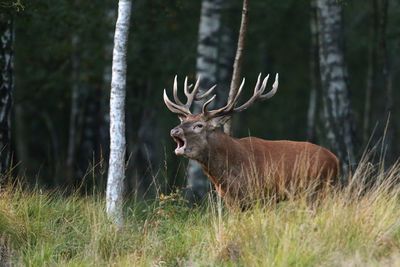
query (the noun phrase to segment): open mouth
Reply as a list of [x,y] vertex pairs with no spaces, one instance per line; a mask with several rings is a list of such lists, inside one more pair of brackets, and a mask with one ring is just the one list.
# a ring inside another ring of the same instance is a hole
[[186,141],[184,137],[178,136],[173,136],[174,141],[177,143],[177,146],[175,150],[175,154],[178,155],[183,155],[186,147]]

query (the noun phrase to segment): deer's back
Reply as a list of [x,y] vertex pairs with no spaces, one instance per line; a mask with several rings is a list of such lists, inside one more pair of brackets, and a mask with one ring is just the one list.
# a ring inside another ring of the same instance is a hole
[[339,162],[336,156],[328,150],[320,146],[307,142],[300,142],[283,140],[275,141],[264,140],[256,137],[248,137],[237,140],[242,146],[247,147],[248,153],[249,164],[253,164],[257,171],[266,173],[275,176],[280,176],[285,180],[300,179],[301,176],[314,177],[318,179],[331,179],[337,177],[339,168]]

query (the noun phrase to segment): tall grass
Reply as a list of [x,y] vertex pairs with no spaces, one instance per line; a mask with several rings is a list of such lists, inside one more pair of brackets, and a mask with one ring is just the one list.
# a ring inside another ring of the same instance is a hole
[[39,190],[27,192],[17,187],[8,187],[1,192],[0,203],[0,251],[3,264],[31,266],[239,266],[400,266],[400,187],[398,183],[400,176],[399,163],[386,170],[380,166],[374,166],[364,161],[350,178],[348,185],[339,189],[332,188],[327,194],[319,196],[318,205],[311,205],[308,197],[304,195],[276,203],[272,202],[255,206],[244,212],[226,210],[221,199],[210,197],[206,207],[188,208],[178,191],[167,196],[161,195],[153,202],[126,203],[126,226],[119,231],[106,218],[104,198],[99,197],[83,197],[76,195],[65,197],[56,192],[43,192]]

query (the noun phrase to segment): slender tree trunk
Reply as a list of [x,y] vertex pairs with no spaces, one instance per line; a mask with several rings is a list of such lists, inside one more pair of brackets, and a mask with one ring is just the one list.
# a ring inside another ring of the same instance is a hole
[[67,184],[71,186],[73,185],[76,177],[75,168],[76,149],[77,143],[78,117],[79,113],[80,89],[80,60],[79,49],[80,39],[78,35],[72,35],[72,44],[71,67],[72,74],[71,77],[71,82],[72,86],[71,91],[71,99],[70,116],[69,127],[68,144],[66,166],[67,164]]
[[126,85],[127,53],[128,36],[132,3],[131,0],[119,0],[118,5],[118,18],[116,24],[113,55],[111,88],[110,107],[110,152],[108,176],[106,196],[106,206],[108,215],[120,228],[123,224],[123,216],[122,212],[123,200],[123,190],[125,174],[125,156],[126,150],[125,127],[125,107]]
[[377,61],[377,42],[379,13],[378,10],[378,0],[371,0],[371,12],[370,19],[371,23],[370,30],[370,40],[368,49],[369,49],[368,63],[367,76],[367,81],[365,93],[364,107],[363,122],[363,143],[365,144],[367,143],[371,133],[370,131],[371,113],[371,101],[373,89],[376,88]]
[[319,48],[319,55],[321,78],[321,82],[323,93],[323,98],[325,122],[325,127],[328,140],[333,151],[337,154],[341,161],[343,172],[347,173],[349,166],[354,163],[353,128],[351,107],[347,85],[347,71],[344,59],[343,45],[342,18],[342,11],[341,4],[335,0],[317,0],[318,16]]
[[60,162],[59,157],[60,153],[58,136],[57,133],[56,128],[51,117],[48,113],[44,112],[40,112],[40,116],[42,119],[48,133],[49,140],[48,144],[49,150],[48,148],[49,153],[48,156],[49,162],[54,162],[53,171],[54,175],[57,179],[51,179],[50,182],[53,183],[58,184],[62,184],[59,180],[58,182],[58,177],[61,177],[60,173],[60,169],[58,163]]
[[[218,44],[221,25],[221,11],[224,0],[203,0],[202,3],[199,30],[197,53],[197,60],[196,64],[197,76],[201,78],[200,86],[198,94],[204,93],[210,87],[217,83],[218,63]],[[200,166],[197,162],[190,160],[188,166],[187,171],[188,199],[193,202],[198,199],[202,199],[205,195],[210,187],[210,183],[203,173]],[[197,113],[201,111],[202,103],[195,103],[194,106],[194,112]]]
[[389,160],[394,160],[395,155],[394,154],[393,139],[394,141],[394,126],[395,120],[390,119],[393,107],[393,102],[392,98],[393,94],[393,88],[392,81],[389,58],[389,54],[387,46],[387,28],[388,16],[389,0],[382,0],[380,5],[379,26],[379,51],[381,51],[380,57],[381,57],[380,61],[382,62],[382,86],[385,92],[385,104],[384,109],[385,119],[389,122],[387,129],[385,133],[385,139],[387,150],[387,156]]
[[318,94],[320,87],[320,83],[319,60],[318,53],[319,49],[318,44],[318,36],[317,19],[317,15],[316,0],[311,0],[310,25],[311,40],[310,51],[310,83],[311,87],[310,94],[308,111],[307,116],[307,140],[314,142],[316,139],[316,126],[317,116],[316,116],[318,108],[317,104]]
[[[11,158],[11,152],[10,131],[11,127],[10,122],[10,118],[12,103],[13,81],[13,22],[12,15],[7,12],[2,12],[0,15],[0,40],[1,44],[0,55],[1,81],[0,79],[0,174],[6,174],[9,170]],[[2,182],[2,178],[0,178],[0,185]]]
[[[87,94],[82,108],[83,114],[79,117],[82,117],[81,132],[81,138],[79,144],[79,154],[77,157],[79,168],[79,177],[83,177],[89,174],[97,176],[97,168],[95,167],[101,158],[99,154],[100,150],[100,129],[103,117],[101,105],[102,91],[100,87],[92,87],[96,85],[87,84],[86,87]],[[85,185],[93,185],[91,180],[85,179]]]
[[142,112],[140,124],[137,135],[137,141],[132,151],[132,159],[134,166],[134,178],[130,187],[136,191],[141,197],[143,197],[154,192],[150,189],[155,186],[154,181],[156,174],[156,167],[159,161],[159,154],[157,150],[157,140],[159,140],[158,131],[157,127],[155,126],[156,110],[150,106],[151,107],[144,107]]
[[[386,155],[390,160],[394,160],[394,151],[393,142],[395,134],[394,130],[396,121],[391,116],[393,105],[393,89],[391,73],[390,60],[389,52],[387,48],[387,31],[389,0],[371,0],[371,18],[372,24],[370,30],[371,40],[369,50],[367,81],[364,109],[363,138],[364,144],[368,141],[370,134],[370,125],[371,117],[373,113],[378,114],[371,119],[380,121],[378,129],[378,137],[385,136]],[[379,105],[370,106],[373,98],[379,100]],[[376,109],[372,112],[372,108]]]
[[[241,74],[242,56],[244,48],[245,42],[245,38],[247,30],[248,10],[248,0],[243,0],[242,16],[240,28],[236,53],[233,70],[232,79],[230,87],[228,102],[229,100],[230,102],[238,90],[240,85]],[[231,134],[232,123],[230,119],[224,124],[224,133]]]
[[17,157],[18,169],[18,175],[22,177],[27,175],[28,165],[29,167],[28,161],[29,157],[28,156],[28,152],[26,140],[27,140],[26,135],[27,131],[25,126],[26,122],[24,119],[24,112],[23,108],[21,104],[17,104],[13,107],[15,107],[15,120],[14,118],[15,124],[15,139]]

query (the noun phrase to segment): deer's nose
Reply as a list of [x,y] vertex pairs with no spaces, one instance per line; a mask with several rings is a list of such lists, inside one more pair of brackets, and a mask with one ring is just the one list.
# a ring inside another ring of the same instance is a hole
[[173,136],[178,136],[183,134],[183,132],[182,128],[174,128],[170,131],[170,135]]

